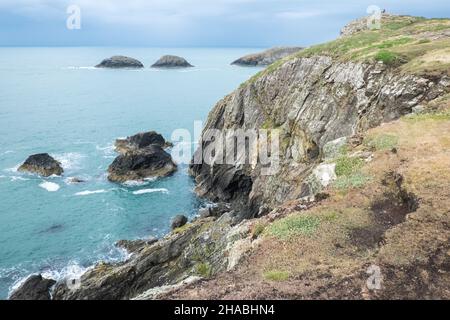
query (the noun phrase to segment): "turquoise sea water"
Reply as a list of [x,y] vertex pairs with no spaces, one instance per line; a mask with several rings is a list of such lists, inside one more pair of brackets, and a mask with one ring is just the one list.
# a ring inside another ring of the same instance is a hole
[[[119,185],[106,181],[106,169],[116,155],[112,147],[114,139],[147,130],[156,130],[169,139],[174,129],[183,128],[193,131],[193,121],[206,119],[208,112],[217,101],[259,70],[255,68],[242,68],[229,65],[232,60],[258,49],[180,49],[130,48],[0,48],[0,277],[0,298],[6,298],[11,287],[28,274],[38,272],[54,277],[61,277],[69,273],[78,273],[99,260],[122,260],[127,254],[113,247],[116,240],[164,235],[168,230],[171,218],[181,212],[193,218],[199,206],[204,205],[193,193],[193,181],[187,174],[187,166],[182,164],[175,175],[141,185]],[[44,178],[16,172],[16,168],[29,154],[47,152],[62,162],[65,172],[63,177]],[[142,61],[147,68],[141,70],[108,70],[91,68],[104,58],[117,54],[128,55]],[[184,70],[153,70],[148,67],[163,54],[174,54],[183,56],[196,67]],[[75,185],[67,182],[67,177],[79,177],[87,182]]]

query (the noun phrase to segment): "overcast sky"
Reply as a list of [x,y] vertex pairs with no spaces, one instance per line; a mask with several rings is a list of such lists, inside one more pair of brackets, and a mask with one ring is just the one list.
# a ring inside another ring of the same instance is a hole
[[[325,0],[318,1],[295,0],[0,0],[0,46],[134,46],[175,47],[197,46],[214,47],[267,47],[279,45],[308,45],[332,39],[337,36],[341,27],[348,21],[366,14],[366,10],[369,5],[376,5],[393,13],[416,15],[428,17],[450,17],[450,0]],[[68,5],[78,5],[81,11],[81,30],[69,30],[66,26]]]

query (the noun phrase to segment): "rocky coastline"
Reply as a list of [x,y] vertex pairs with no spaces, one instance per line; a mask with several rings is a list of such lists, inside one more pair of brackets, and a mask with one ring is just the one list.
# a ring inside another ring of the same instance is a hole
[[[189,172],[195,180],[197,194],[216,202],[214,207],[200,209],[197,218],[190,222],[180,216],[174,223],[172,232],[161,239],[123,241],[119,244],[132,254],[127,261],[115,264],[99,263],[76,280],[80,285],[74,288],[70,279],[55,284],[49,280],[34,277],[24,283],[10,298],[49,297],[57,300],[82,299],[193,299],[242,297],[246,299],[277,298],[343,298],[354,299],[448,297],[449,247],[448,212],[438,209],[447,206],[449,198],[436,175],[436,191],[445,192],[436,201],[422,185],[426,179],[416,178],[421,164],[414,155],[420,144],[379,134],[379,127],[400,134],[397,126],[412,136],[423,131],[418,118],[408,118],[416,109],[439,113],[422,121],[448,120],[448,110],[440,108],[450,105],[450,76],[447,70],[416,67],[422,56],[409,58],[414,69],[375,57],[379,52],[350,61],[343,49],[339,56],[332,56],[348,37],[362,37],[368,30],[346,27],[330,52],[322,47],[302,50],[255,76],[216,104],[209,115],[204,129],[277,129],[280,133],[280,170],[272,175],[263,175],[261,165],[190,164]],[[177,167],[163,149],[169,144],[155,132],[116,141],[116,149],[120,154],[109,168],[109,180],[119,182],[171,174]],[[437,30],[433,34],[415,26],[428,21],[419,18],[385,15],[386,25],[403,23],[413,42],[415,55],[418,47],[426,44],[421,37],[440,42],[446,31]],[[389,286],[385,290],[369,292],[365,286],[366,270],[372,264],[383,266]],[[293,245],[297,256],[289,256],[297,265],[299,274],[292,275],[283,269],[276,269],[275,260],[285,267],[286,249]],[[361,50],[365,56],[373,47],[370,41]],[[414,281],[408,282],[408,273],[415,275]],[[391,30],[391,37],[396,40],[399,36]],[[445,127],[441,121],[433,125]],[[383,140],[373,138],[377,133]],[[294,285],[285,284],[289,278]],[[204,149],[211,142],[203,142]],[[414,178],[422,182],[414,185]],[[353,57],[358,48],[352,48]],[[448,174],[441,168],[441,175]],[[409,48],[401,47],[402,53]]]

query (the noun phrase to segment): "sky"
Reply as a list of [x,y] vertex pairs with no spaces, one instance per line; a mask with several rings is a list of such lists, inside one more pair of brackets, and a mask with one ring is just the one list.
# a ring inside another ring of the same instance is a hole
[[[450,17],[450,0],[444,0],[343,0],[149,0],[0,0],[0,46],[136,46],[159,47],[268,47],[284,45],[292,45],[305,46],[330,40],[337,36],[341,27],[353,19],[366,15],[367,8],[371,5],[375,5],[392,13],[415,15],[429,17]],[[80,28],[67,29],[67,21],[76,22],[67,10],[71,5],[80,10]]]

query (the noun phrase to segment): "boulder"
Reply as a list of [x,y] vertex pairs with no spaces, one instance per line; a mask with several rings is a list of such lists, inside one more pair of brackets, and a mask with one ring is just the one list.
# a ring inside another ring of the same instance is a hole
[[275,47],[277,48],[272,48],[262,52],[254,54],[250,54],[240,58],[231,63],[233,65],[250,66],[262,66],[269,65],[276,61],[299,51],[303,49],[302,47]]
[[171,226],[172,230],[179,228],[183,226],[188,222],[188,218],[186,216],[182,215],[177,215],[172,219]]
[[35,173],[40,175],[46,177],[53,175],[57,175],[60,176],[64,171],[62,167],[61,168],[61,163],[57,161],[48,154],[46,153],[40,153],[42,154],[37,154],[29,156],[26,160],[18,169],[19,171],[26,172]]
[[192,65],[183,58],[181,57],[170,55],[166,55],[162,57],[150,67],[155,68],[180,68],[193,67]]
[[42,275],[32,275],[16,290],[13,292],[9,298],[9,300],[51,300],[50,289],[56,282],[55,280],[43,278]]
[[128,57],[124,56],[114,56],[110,58],[108,58],[103,60],[100,64],[96,65],[96,68],[143,68],[144,66],[141,62],[133,58]]
[[147,147],[151,145],[157,145],[163,148],[166,148],[172,146],[172,144],[164,139],[162,135],[154,131],[150,131],[148,132],[144,132],[136,134],[125,139],[116,139],[115,145],[116,151],[123,154],[130,151],[133,151]]
[[172,160],[170,154],[165,151],[158,145],[151,145],[145,148],[127,152],[118,156],[108,168],[108,179],[113,182],[139,181],[147,178],[168,176],[177,170],[176,164]]

